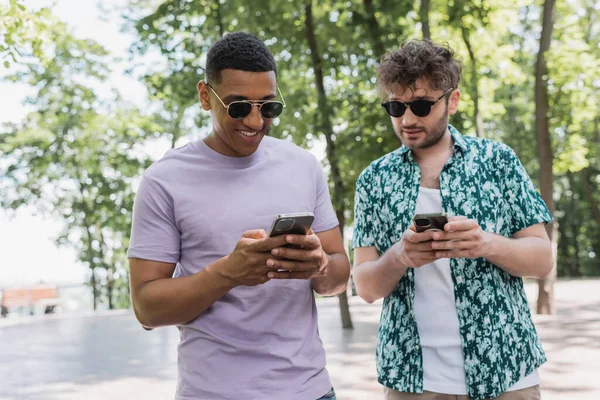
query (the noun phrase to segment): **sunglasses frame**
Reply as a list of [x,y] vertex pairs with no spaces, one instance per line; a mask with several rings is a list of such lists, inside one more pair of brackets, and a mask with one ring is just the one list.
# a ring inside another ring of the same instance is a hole
[[[283,96],[278,86],[276,85],[277,90],[282,100],[281,102],[276,100],[239,100],[233,101],[226,105],[220,97],[208,82],[205,83],[208,87],[226,109],[228,116],[233,119],[240,120],[245,119],[252,111],[252,107],[257,106],[259,110],[260,114],[263,119],[273,119],[279,117],[280,114],[276,116],[271,118],[265,117],[262,111],[263,106],[268,103],[276,103],[281,104],[284,109],[286,104]],[[229,107],[233,104],[237,103],[246,103],[251,105],[250,112],[242,117],[235,118],[230,114]]]
[[[434,101],[422,99],[415,100],[411,102],[404,102],[397,100],[389,101],[381,104],[389,115],[394,118],[399,118],[403,116],[406,112],[406,110],[410,108],[411,112],[418,117],[422,118],[428,116],[431,112],[432,109],[437,103],[454,90],[454,88],[450,88]],[[428,112],[424,115],[420,115],[416,114],[412,108],[412,105],[417,102],[425,102],[428,104],[430,104]],[[399,115],[395,116],[391,114],[387,107],[392,103],[398,103],[403,104],[405,108],[403,112]]]

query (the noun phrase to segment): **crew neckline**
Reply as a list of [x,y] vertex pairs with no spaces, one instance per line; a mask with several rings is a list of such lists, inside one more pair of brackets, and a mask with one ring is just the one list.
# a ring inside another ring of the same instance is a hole
[[205,143],[203,139],[196,141],[196,146],[200,152],[212,160],[218,163],[239,168],[246,168],[254,165],[259,162],[266,146],[266,141],[269,140],[269,136],[264,136],[256,151],[249,156],[239,157],[233,157],[224,155],[212,149]]

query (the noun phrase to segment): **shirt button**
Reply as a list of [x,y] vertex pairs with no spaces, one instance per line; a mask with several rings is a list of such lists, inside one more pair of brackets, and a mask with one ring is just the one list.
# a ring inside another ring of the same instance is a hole
[[416,344],[415,347],[415,349],[419,349],[420,348],[419,344]]

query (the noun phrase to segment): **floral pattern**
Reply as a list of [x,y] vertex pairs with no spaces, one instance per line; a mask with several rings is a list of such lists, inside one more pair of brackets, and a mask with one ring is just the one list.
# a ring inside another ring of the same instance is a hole
[[[475,259],[451,259],[450,263],[463,350],[468,394],[474,399],[485,399],[498,396],[511,386],[545,362],[546,358],[532,320],[521,278],[512,276],[483,258]],[[514,151],[505,145],[491,140],[462,136],[454,127],[448,126],[454,141],[454,153],[442,170],[440,177],[440,189],[443,210],[450,215],[461,215],[478,221],[483,230],[509,237],[518,231],[535,224],[553,220],[551,215]],[[358,179],[355,200],[355,224],[352,247],[375,246],[380,255],[401,238],[403,232],[409,227],[415,208],[421,176],[420,169],[407,146],[402,147],[373,162],[362,173]],[[423,393],[422,353],[414,311],[414,271],[409,268],[392,294],[384,299],[376,351],[378,379],[381,384],[397,391]]]

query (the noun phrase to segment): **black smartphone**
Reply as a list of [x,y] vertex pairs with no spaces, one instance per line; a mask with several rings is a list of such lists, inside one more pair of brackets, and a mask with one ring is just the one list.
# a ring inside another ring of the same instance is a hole
[[416,214],[413,218],[413,222],[415,226],[417,232],[423,232],[429,230],[444,230],[444,226],[448,223],[448,216],[444,213],[432,213],[430,214]]
[[[280,214],[275,217],[269,232],[269,237],[274,237],[287,234],[303,235],[307,235],[311,227],[314,220],[314,214],[310,212],[304,212],[300,213],[296,213]],[[298,248],[294,245],[287,244],[283,247],[287,247]]]

